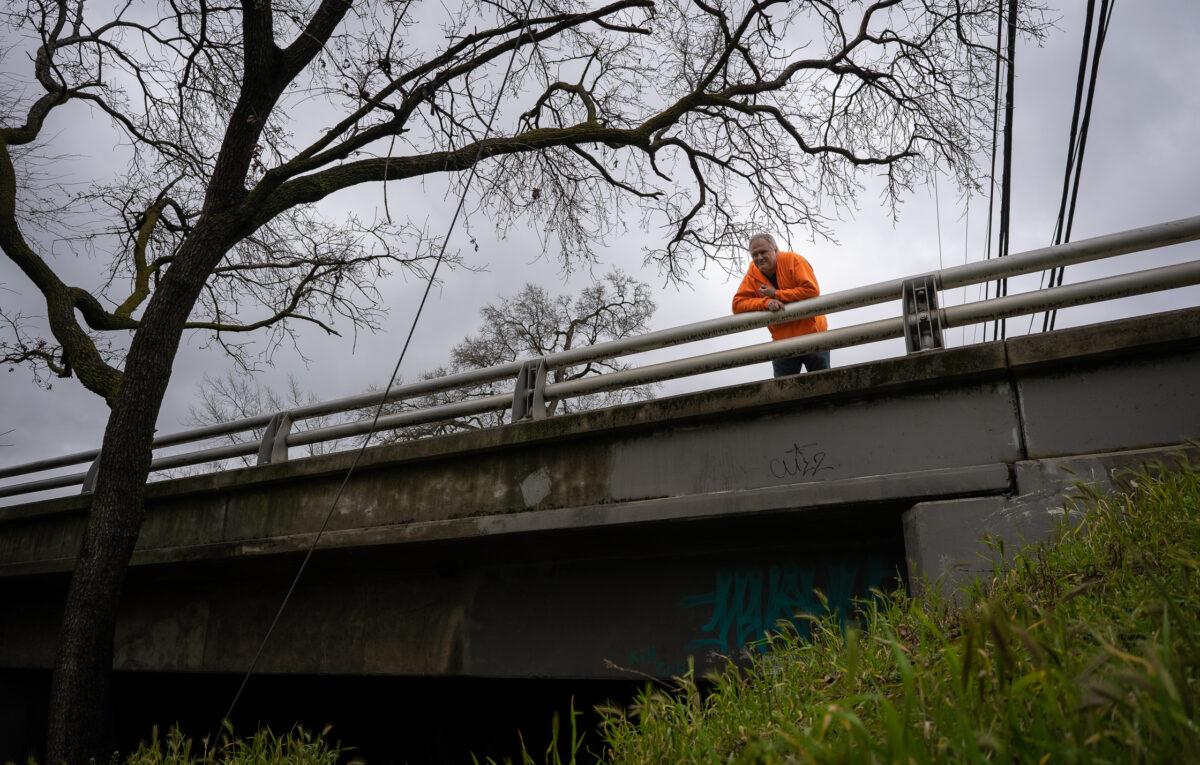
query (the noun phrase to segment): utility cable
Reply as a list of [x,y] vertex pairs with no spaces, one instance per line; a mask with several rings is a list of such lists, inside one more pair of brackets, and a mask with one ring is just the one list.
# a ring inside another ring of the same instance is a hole
[[943,254],[942,230],[940,220],[940,201],[938,185],[938,174],[935,169],[933,176],[933,192],[935,204],[935,216],[937,236],[939,273],[944,269]]
[[[302,561],[237,691],[222,720],[231,720],[233,712],[274,631],[310,561],[316,546],[332,518],[345,488],[375,432],[378,421],[415,332],[419,320],[435,279],[437,271],[443,260],[448,241],[456,226],[464,206],[468,190],[478,171],[478,167],[483,151],[483,142],[489,135],[518,53],[521,46],[514,47],[496,95],[496,99],[482,135],[477,141],[478,149],[468,177],[464,184],[453,216],[426,285],[398,359],[376,408],[370,429],[354,456],[353,460],[337,490],[323,523],[310,544]],[[522,19],[527,19],[534,0],[531,0]],[[523,33],[528,32],[523,23]]]
[[[996,62],[994,76],[993,113],[990,170],[988,175],[989,181],[988,209],[985,244],[985,260],[991,260],[993,219],[994,215],[995,172],[997,144],[1001,63],[1003,58],[1001,52],[1003,21],[1003,0],[998,0],[997,11],[997,32],[995,48],[995,58]],[[990,298],[989,290],[990,282],[984,282],[979,285],[977,299],[985,300]],[[987,341],[987,326],[985,322],[982,326],[983,341]],[[982,325],[976,324],[973,330],[973,343],[975,340],[975,331]]]
[[[1084,157],[1091,118],[1100,60],[1116,0],[1101,0],[1100,15],[1100,24],[1097,32],[1093,55],[1087,95],[1080,131],[1077,154],[1074,160],[1074,181],[1063,234],[1063,242],[1070,243]],[[1051,272],[1050,287],[1061,286],[1065,272],[1065,265]],[[1057,309],[1053,309],[1048,314],[1047,327],[1052,331],[1056,325]]]
[[[1075,93],[1060,204],[1051,243],[1056,246],[1062,243],[1063,230],[1070,190],[1072,171],[1077,145],[1079,121],[1085,86],[1088,60],[1091,46],[1092,30],[1096,0],[1088,0],[1085,17],[1085,24],[1082,38]],[[1049,311],[1044,316],[1042,332],[1047,331],[1049,320]],[[1044,288],[1047,273],[1043,272],[1039,289]],[[1051,268],[1048,274],[1053,287],[1055,269]],[[1029,329],[1032,330],[1032,325],[1035,317],[1031,314]]]
[[[997,257],[1006,257],[1009,252],[1009,233],[1010,225],[1013,123],[1016,43],[1018,0],[1009,0],[1009,16],[1007,20],[1007,69],[1005,103],[1004,152],[1002,179],[1000,225]],[[1006,335],[1006,319],[1000,319],[993,323],[993,339],[1004,339]],[[1007,278],[997,279],[997,297],[1003,297],[1007,295],[1008,282]]]
[[[970,206],[971,196],[968,191],[965,202],[964,225],[964,267],[969,261],[970,235]],[[966,345],[965,337],[966,331],[966,326],[960,327],[960,345]],[[965,284],[961,290],[961,304],[967,303],[967,287]]]
[[938,187],[937,174],[935,171],[933,179],[933,187],[935,203],[935,217],[937,233],[939,270],[944,269],[943,260],[942,231],[940,221],[940,201]]

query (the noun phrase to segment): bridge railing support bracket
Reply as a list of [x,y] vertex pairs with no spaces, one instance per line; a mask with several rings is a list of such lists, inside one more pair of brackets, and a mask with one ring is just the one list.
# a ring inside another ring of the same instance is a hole
[[273,464],[287,461],[288,457],[287,439],[294,421],[289,412],[277,412],[271,419],[264,430],[257,455],[257,465]]
[[545,358],[540,357],[523,363],[518,373],[514,389],[512,407],[512,421],[516,422],[527,419],[539,420],[547,418],[553,412],[553,406],[547,406],[544,393],[548,370]]
[[81,489],[81,494],[89,493],[94,491],[96,482],[101,455],[98,453],[90,465],[85,475]]
[[943,315],[938,303],[938,286],[934,275],[925,275],[904,281],[902,287],[902,301],[905,343],[908,354],[944,347],[943,332]]

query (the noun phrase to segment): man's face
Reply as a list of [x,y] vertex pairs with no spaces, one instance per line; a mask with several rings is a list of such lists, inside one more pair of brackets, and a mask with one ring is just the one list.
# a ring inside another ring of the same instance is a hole
[[758,238],[750,243],[749,251],[752,261],[764,275],[771,276],[775,272],[778,250],[770,241],[764,238]]

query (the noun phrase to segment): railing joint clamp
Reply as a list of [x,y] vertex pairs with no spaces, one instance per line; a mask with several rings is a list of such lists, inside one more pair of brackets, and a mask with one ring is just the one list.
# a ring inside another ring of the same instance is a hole
[[929,274],[903,281],[902,298],[904,333],[907,352],[912,353],[944,347],[943,332],[943,315],[938,305],[938,286],[934,275]]
[[539,420],[548,418],[552,409],[546,405],[544,393],[548,370],[546,358],[540,357],[522,362],[515,383],[512,406],[512,421],[516,422],[527,419]]
[[287,461],[288,457],[287,439],[294,421],[289,412],[284,411],[274,414],[264,430],[257,455],[257,465],[273,464]]
[[89,467],[85,475],[81,489],[81,494],[90,493],[94,491],[96,482],[101,454],[98,452]]

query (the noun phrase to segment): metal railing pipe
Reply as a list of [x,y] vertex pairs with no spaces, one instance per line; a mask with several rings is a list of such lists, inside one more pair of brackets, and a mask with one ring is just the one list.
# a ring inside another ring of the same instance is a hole
[[942,309],[944,327],[955,327],[998,319],[1011,318],[1052,309],[1061,309],[1086,304],[1179,288],[1200,284],[1200,260],[1049,288],[955,306]]
[[[480,369],[476,369],[393,387],[389,392],[386,400],[390,402],[444,390],[494,382],[516,376],[520,366],[520,361]],[[382,395],[382,391],[373,391],[292,408],[287,411],[294,421],[327,414],[377,406]],[[185,431],[155,439],[154,446],[164,446],[228,434],[266,425],[274,414],[267,414],[235,420],[191,431]]]
[[[157,437],[151,442],[154,448],[164,447],[232,434],[258,427],[263,427],[268,424],[273,414],[254,416]],[[0,478],[2,478],[94,461],[99,454],[99,448],[91,450],[0,468]]]
[[[779,312],[754,312],[723,317],[553,354],[546,357],[548,367],[557,368],[662,348],[668,346],[822,314],[869,306],[897,298],[904,279],[895,279],[792,303]],[[1192,217],[1021,253],[1004,258],[959,265],[933,273],[941,289],[951,289],[994,279],[1030,273],[1054,266],[1062,266],[1200,239],[1200,215]],[[398,386],[389,392],[388,402],[455,388],[497,381],[516,376],[522,362],[518,361]],[[225,435],[267,425],[272,415],[265,414],[156,437],[152,445],[161,447]],[[294,420],[376,405],[381,395],[371,392],[312,404],[290,411]],[[0,479],[94,460],[100,451],[87,451],[0,468]]]
[[[388,393],[387,402],[392,402],[425,394],[474,385],[479,385],[516,377],[523,362],[516,361],[479,369],[475,369],[393,387]],[[308,405],[288,411],[295,420],[341,411],[378,406],[381,396],[380,390]]]
[[152,461],[151,466],[151,472],[187,466],[226,459],[252,455],[257,453],[260,445],[255,441],[233,444],[161,457]]
[[[783,357],[880,341],[903,336],[903,319],[898,317],[735,349],[654,364],[588,378],[547,385],[547,398],[559,399],[737,367]],[[943,323],[947,328],[1138,295],[1200,284],[1200,260],[991,299],[942,309]],[[503,394],[381,417],[376,425],[377,432],[509,408],[510,396]],[[165,457],[152,461],[154,471],[255,454],[259,445],[249,442]],[[288,439],[289,446],[323,442],[370,432],[371,420],[293,433]],[[0,488],[0,498],[82,484],[85,473],[44,479]]]
[[[808,335],[654,364],[546,386],[547,398],[566,398],[764,362],[771,359],[870,343],[904,336],[902,318],[880,320]],[[1062,308],[1200,283],[1200,260],[1004,297],[943,309],[947,327],[1039,312],[1051,308]],[[506,409],[512,404],[509,393],[379,417],[375,430],[381,431]],[[371,430],[370,419],[293,433],[287,439],[289,448],[364,434]],[[258,445],[253,443],[164,458],[153,463],[155,470],[255,453]]]
[[74,453],[0,468],[0,478],[3,478],[48,470],[92,461],[99,453],[98,448],[86,451]]
[[14,485],[0,487],[0,498],[8,497],[66,487],[80,485],[85,481],[86,473],[79,473],[69,475],[57,476]]
[[275,413],[266,413],[182,431],[156,437],[152,443],[155,448],[170,446],[227,435],[251,429],[264,427],[268,425]]
[[1200,215],[1157,224],[1058,245],[1049,246],[1008,256],[950,267],[936,272],[940,289],[951,289],[991,280],[1036,272],[1055,266],[1065,266],[1193,241],[1200,239]]
[[[388,402],[442,390],[497,381],[516,376],[521,362],[514,362],[393,387],[388,396]],[[152,443],[155,448],[163,447],[227,435],[266,426],[272,417],[274,413],[253,416],[156,437]],[[288,412],[294,420],[377,405],[382,394],[378,392],[369,392],[298,407]],[[0,468],[0,478],[8,477],[93,461],[99,454],[98,448],[86,451]]]
[[[756,312],[731,315],[647,333],[637,336],[551,354],[546,357],[547,367],[556,368],[662,348],[668,345],[698,340],[818,315],[855,309],[899,299],[903,283],[910,277],[902,277],[787,304],[781,312]],[[1053,266],[1071,265],[1200,239],[1200,215],[1055,246],[1045,247],[1005,257],[950,267],[932,273],[942,289],[950,289],[986,281],[1037,272]]]
[[[152,473],[158,471],[250,455],[257,453],[259,446],[258,442],[248,442],[165,456],[153,460],[150,469]],[[81,485],[84,481],[86,473],[78,473],[7,486],[0,487],[0,498],[72,486]]]
[[[380,417],[375,428],[376,432],[477,414],[489,411],[500,411],[512,405],[512,394],[500,394],[465,401],[390,415]],[[371,429],[371,419],[366,419],[356,422],[290,433],[286,442],[289,447],[333,440],[368,433]]]
[[903,318],[896,317],[775,341],[770,341],[746,347],[716,352],[547,385],[545,391],[546,399],[559,399],[721,370],[786,357],[874,342],[903,336]]
[[[866,323],[742,348],[690,357],[546,386],[545,394],[548,399],[565,398],[725,369],[773,359],[862,344],[903,336],[903,318],[896,318]],[[1200,260],[1013,295],[942,309],[946,326],[952,327],[1000,318],[1009,318],[1054,308],[1065,308],[1083,304],[1200,284]]]

